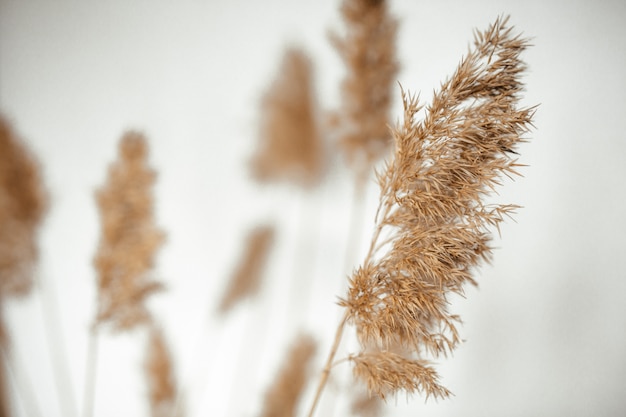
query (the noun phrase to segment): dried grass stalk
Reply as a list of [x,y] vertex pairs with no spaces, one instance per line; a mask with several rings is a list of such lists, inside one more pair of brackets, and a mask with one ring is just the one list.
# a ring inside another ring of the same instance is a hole
[[388,126],[390,122],[389,116],[395,82],[399,66],[396,56],[395,44],[398,24],[396,19],[389,15],[387,0],[344,0],[341,9],[342,18],[345,24],[345,34],[341,36],[335,33],[331,34],[331,40],[338,51],[347,69],[347,74],[341,86],[342,96],[342,106],[337,115],[339,126],[339,144],[358,176],[368,175],[371,165],[387,154],[392,141]]
[[0,115],[0,297],[27,295],[33,286],[33,271],[38,255],[36,240],[39,226],[47,208],[47,196],[43,183],[39,164],[26,145],[13,131],[8,121]]
[[[404,94],[404,123],[393,130],[396,147],[395,156],[378,176],[381,194],[372,245],[364,263],[351,277],[348,296],[340,302],[347,308],[348,321],[355,326],[364,351],[352,357],[355,375],[366,382],[370,390],[382,396],[400,390],[423,393],[427,396],[446,397],[450,393],[439,384],[437,374],[424,357],[444,355],[453,350],[460,341],[456,325],[460,319],[448,311],[450,293],[462,294],[465,283],[476,284],[472,276],[474,268],[490,258],[490,231],[515,209],[513,205],[484,205],[483,198],[500,183],[501,176],[514,176],[518,165],[512,155],[531,125],[534,108],[518,109],[519,94],[523,89],[520,77],[525,67],[519,56],[529,43],[507,27],[508,18],[499,18],[485,32],[476,32],[474,46],[461,62],[452,77],[443,84],[421,122],[414,120],[420,108],[416,99]],[[388,350],[398,346],[407,350],[409,354],[398,354]],[[376,345],[379,351],[368,350],[367,345]]]
[[519,57],[528,45],[527,40],[515,35],[506,18],[499,18],[485,31],[475,33],[474,46],[434,97],[421,122],[415,120],[421,108],[416,98],[403,94],[404,121],[393,130],[396,153],[377,176],[381,190],[374,234],[364,263],[351,275],[347,297],[339,302],[347,309],[340,325],[310,413],[312,417],[327,377],[346,322],[355,325],[362,351],[351,357],[355,375],[368,385],[370,392],[383,396],[401,391],[416,392],[435,397],[448,397],[449,391],[439,384],[437,374],[428,360],[450,352],[461,342],[456,326],[460,319],[448,311],[450,293],[462,294],[465,284],[474,284],[473,270],[491,256],[490,231],[517,207],[512,205],[487,205],[483,200],[500,182],[502,176],[516,176],[517,160],[512,157],[531,125],[534,108],[519,108],[518,103],[523,87],[520,78],[526,66]]
[[254,296],[258,291],[260,287],[262,276],[269,252],[274,240],[275,230],[273,226],[266,225],[254,228],[247,237],[243,257],[231,278],[218,308],[218,312],[223,314],[228,312],[239,302],[248,297]]
[[153,326],[150,332],[150,336],[145,364],[144,366],[149,388],[149,399],[151,414],[152,417],[181,417],[181,413],[175,413],[175,404],[177,396],[177,388],[171,352],[167,346],[163,332],[160,328]]
[[156,251],[163,243],[165,235],[155,224],[153,212],[153,198],[151,189],[157,174],[147,165],[148,147],[145,137],[136,132],[127,132],[119,142],[118,160],[109,167],[107,183],[97,191],[96,196],[101,218],[101,237],[94,264],[98,274],[98,312],[95,325],[107,323],[116,331],[129,330],[140,324],[150,322],[150,315],[145,304],[146,297],[162,288],[161,284],[151,279],[150,273],[154,265]]
[[309,336],[303,335],[298,337],[289,354],[285,359],[283,366],[276,379],[266,394],[263,410],[261,414],[262,417],[291,417],[295,415],[297,405],[308,378],[309,365],[314,357],[316,349],[316,342]]
[[279,74],[263,97],[261,105],[261,120],[259,146],[250,163],[253,176],[259,181],[289,181],[305,187],[315,185],[320,181],[324,166],[324,147],[316,120],[317,106],[314,92],[311,60],[303,50],[291,47],[284,54]]

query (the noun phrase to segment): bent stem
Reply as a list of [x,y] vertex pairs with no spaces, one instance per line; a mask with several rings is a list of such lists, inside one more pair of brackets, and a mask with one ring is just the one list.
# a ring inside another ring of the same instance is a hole
[[319,382],[314,399],[308,414],[308,417],[313,417],[314,414],[322,393],[328,380],[333,363],[334,358],[342,338],[344,328],[348,318],[348,311],[346,311],[336,331],[335,338],[328,357]]

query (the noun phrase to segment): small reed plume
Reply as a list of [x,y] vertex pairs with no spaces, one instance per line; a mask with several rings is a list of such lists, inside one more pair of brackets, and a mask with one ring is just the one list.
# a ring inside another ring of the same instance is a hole
[[245,251],[242,258],[232,276],[218,308],[219,313],[224,314],[231,310],[236,304],[247,297],[254,296],[258,291],[260,287],[263,272],[270,250],[274,240],[275,231],[273,226],[265,226],[255,227],[249,234],[246,240]]
[[37,241],[37,232],[47,208],[47,196],[41,176],[39,164],[21,139],[13,132],[9,122],[0,115],[0,297],[11,296],[23,296],[29,293],[33,284],[33,274],[38,255]]
[[[534,108],[519,108],[518,104],[523,85],[519,80],[526,67],[519,57],[529,43],[507,26],[508,18],[499,18],[485,31],[475,33],[474,46],[434,97],[421,122],[415,120],[420,109],[417,100],[403,93],[404,122],[393,130],[396,147],[394,156],[378,176],[381,191],[374,235],[364,263],[352,275],[347,296],[339,303],[347,309],[323,375],[328,374],[345,322],[355,325],[362,351],[349,356],[355,376],[366,383],[370,391],[382,397],[401,391],[422,393],[427,397],[446,397],[451,394],[439,381],[439,376],[429,360],[452,352],[461,341],[456,326],[460,319],[449,312],[449,296],[453,293],[462,294],[466,283],[476,284],[472,274],[477,266],[491,257],[490,231],[514,211],[515,205],[487,205],[483,200],[500,182],[503,175],[511,177],[517,174],[516,148],[531,125]],[[326,381],[322,378],[319,393]]]
[[175,403],[177,396],[177,386],[171,352],[168,347],[162,330],[156,326],[152,326],[147,350],[146,360],[144,366],[149,388],[148,394],[151,413],[151,417],[181,417],[182,413],[178,410],[175,414]]
[[314,357],[316,349],[316,343],[310,336],[300,335],[297,339],[284,361],[283,366],[272,385],[265,395],[264,407],[260,417],[291,417],[295,416],[296,408],[308,377],[309,367],[311,362]]
[[148,146],[145,138],[142,134],[130,131],[123,135],[118,146],[118,159],[109,166],[107,182],[96,192],[96,200],[100,213],[101,235],[94,262],[97,273],[97,310],[89,341],[84,389],[83,416],[90,417],[93,413],[96,384],[97,342],[98,330],[108,324],[113,332],[129,331],[152,322],[152,318],[145,303],[148,296],[162,289],[162,284],[152,279],[151,274],[155,262],[156,250],[164,243],[165,235],[154,223],[152,187],[156,178],[156,172],[147,165]]
[[380,417],[383,412],[383,403],[381,398],[366,391],[358,392],[353,399],[350,408],[352,415],[363,417]]
[[13,297],[24,297],[31,292],[34,281],[34,272],[38,256],[37,233],[46,211],[48,203],[47,194],[45,190],[39,164],[24,142],[13,130],[8,120],[0,114],[0,352],[2,353],[0,361],[0,417],[11,415],[6,371],[11,361],[9,336],[4,321],[3,311],[6,298]]
[[346,66],[347,74],[341,86],[342,96],[342,105],[340,111],[336,114],[339,133],[339,144],[344,153],[349,164],[353,167],[359,180],[363,180],[367,176],[372,165],[387,154],[392,141],[388,127],[390,123],[389,114],[399,65],[397,61],[395,45],[398,22],[389,14],[387,0],[344,0],[341,9],[342,18],[345,24],[345,34],[341,36],[335,33],[331,34],[331,40]]
[[150,322],[150,315],[144,301],[148,296],[162,288],[161,284],[151,279],[150,273],[154,265],[156,250],[164,243],[165,234],[155,225],[153,211],[153,198],[151,188],[155,180],[156,174],[147,164],[148,146],[143,135],[135,132],[127,132],[119,142],[118,160],[109,167],[107,183],[96,192],[101,221],[101,237],[94,264],[98,274],[98,309],[96,325],[108,323],[116,331],[130,330],[136,326]]
[[301,186],[308,187],[319,183],[324,167],[324,148],[316,119],[317,105],[314,92],[311,60],[302,49],[290,48],[284,54],[279,74],[263,97],[261,105],[261,122],[259,147],[250,162],[252,174],[259,182],[281,181],[292,182]]

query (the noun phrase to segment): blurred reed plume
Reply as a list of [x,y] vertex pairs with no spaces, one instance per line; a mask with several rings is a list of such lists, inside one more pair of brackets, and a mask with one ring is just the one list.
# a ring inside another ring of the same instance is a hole
[[367,393],[360,394],[362,395],[356,396],[351,406],[351,411],[353,415],[365,417],[377,417],[382,415],[382,403],[379,397],[373,396]]
[[172,357],[170,350],[167,345],[163,332],[157,325],[153,325],[150,330],[150,335],[147,347],[146,358],[144,365],[148,388],[148,392],[151,414],[152,417],[181,417],[182,413],[178,409],[175,413],[175,404],[177,393],[177,387]]
[[144,135],[130,130],[123,135],[118,145],[118,159],[109,166],[106,183],[96,191],[96,200],[100,211],[101,235],[94,261],[94,265],[97,272],[97,311],[89,342],[84,390],[83,417],[90,417],[93,412],[96,381],[97,341],[98,329],[107,324],[113,332],[129,331],[141,326],[145,326],[153,323],[153,319],[145,303],[148,296],[162,289],[162,284],[152,279],[151,274],[155,261],[156,251],[164,243],[165,235],[156,225],[154,221],[152,187],[156,178],[156,172],[148,166],[148,145]]
[[218,308],[218,312],[223,314],[228,312],[239,302],[245,298],[255,295],[258,291],[260,287],[263,271],[272,245],[274,240],[275,231],[273,226],[266,225],[254,228],[247,237],[245,245],[245,250],[241,259],[229,282],[228,286],[222,298]]
[[151,294],[161,289],[162,285],[151,278],[150,273],[154,265],[156,250],[164,243],[165,235],[155,224],[153,216],[153,200],[151,188],[157,175],[147,164],[148,148],[145,137],[138,132],[126,132],[119,143],[118,160],[109,166],[107,183],[97,191],[96,196],[101,218],[101,237],[94,264],[98,274],[98,310],[96,320],[96,325],[108,323],[116,331],[130,330],[136,326],[150,322],[150,315],[145,304],[145,299]]
[[316,350],[316,343],[309,335],[300,335],[292,346],[288,355],[286,356],[281,369],[265,396],[264,408],[261,414],[262,417],[291,417],[295,416],[296,409],[302,393],[308,378],[310,364],[314,357]]
[[331,33],[331,41],[339,53],[346,67],[347,73],[341,85],[342,99],[341,109],[336,114],[338,125],[339,144],[349,164],[355,171],[358,179],[362,181],[367,177],[373,164],[388,154],[391,143],[391,136],[388,128],[390,121],[389,114],[399,65],[396,56],[396,38],[398,22],[389,14],[387,0],[342,0],[341,13],[345,26],[345,34]]
[[9,416],[11,411],[7,373],[15,359],[11,354],[9,334],[4,322],[4,302],[9,297],[23,297],[29,294],[33,288],[35,269],[38,256],[37,233],[47,208],[48,198],[43,181],[39,163],[21,138],[14,131],[8,120],[0,114],[0,352],[2,356],[0,360],[0,416]]
[[42,179],[39,164],[23,142],[12,129],[9,123],[4,117],[0,116],[0,297],[11,296],[23,296],[29,293],[33,284],[33,274],[38,255],[37,242],[37,232],[47,208],[47,196]]
[[314,91],[311,59],[303,50],[292,47],[285,52],[278,75],[264,95],[261,104],[261,122],[258,148],[250,162],[252,174],[259,182],[278,181],[292,182],[298,185],[307,187],[315,185],[321,180],[324,164],[324,148],[317,122],[317,105]]
[[450,294],[463,294],[465,283],[476,284],[472,274],[477,266],[491,257],[490,231],[514,211],[515,205],[488,205],[483,200],[500,182],[502,176],[513,177],[519,164],[512,156],[531,126],[534,108],[518,108],[523,85],[519,79],[526,67],[519,57],[529,44],[508,26],[508,18],[498,18],[486,31],[475,33],[474,45],[452,75],[435,95],[421,123],[415,119],[421,108],[416,98],[403,93],[404,121],[393,130],[395,153],[378,177],[381,193],[371,245],[363,263],[350,277],[348,295],[339,302],[347,310],[340,325],[311,411],[312,415],[328,374],[346,322],[354,325],[362,350],[350,356],[355,377],[365,382],[371,392],[383,397],[401,391],[422,393],[427,397],[446,397],[451,393],[438,381],[438,375],[429,360],[452,352],[461,341],[456,326],[461,319],[448,311]]

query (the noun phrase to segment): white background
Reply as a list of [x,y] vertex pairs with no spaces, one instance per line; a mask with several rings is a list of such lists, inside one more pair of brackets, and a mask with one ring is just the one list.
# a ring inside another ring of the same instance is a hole
[[[40,1],[0,0],[0,107],[41,161],[52,203],[41,232],[40,289],[27,299],[4,306],[13,341],[20,395],[13,395],[17,416],[77,416],[82,408],[88,328],[94,312],[95,273],[91,263],[100,231],[93,191],[104,182],[107,166],[115,158],[118,139],[126,129],[140,130],[149,137],[151,165],[160,173],[155,189],[157,223],[169,234],[155,273],[169,288],[149,304],[163,323],[174,350],[180,383],[189,390],[185,399],[187,416],[257,416],[265,389],[297,331],[285,301],[295,296],[293,277],[301,273],[312,279],[305,326],[320,342],[315,370],[327,353],[340,311],[334,303],[343,290],[348,269],[344,262],[353,188],[348,170],[339,166],[329,173],[323,186],[311,195],[283,185],[260,187],[249,178],[247,163],[255,148],[260,97],[276,73],[284,47],[295,43],[306,48],[314,60],[319,103],[326,111],[337,107],[343,65],[327,39],[327,30],[341,27],[337,1],[238,0],[176,1]],[[389,416],[613,416],[626,410],[626,275],[624,264],[626,149],[623,122],[626,111],[626,5],[620,1],[403,1],[392,1],[392,12],[400,18],[398,53],[402,68],[397,80],[426,101],[467,51],[474,28],[484,29],[500,14],[509,14],[515,27],[534,40],[524,57],[529,67],[524,105],[540,104],[530,142],[521,146],[524,178],[506,182],[496,200],[523,205],[514,222],[507,222],[495,244],[494,262],[478,271],[479,289],[469,288],[465,299],[455,301],[453,309],[462,315],[464,343],[451,358],[438,361],[443,381],[456,395],[439,403],[401,395],[386,408]],[[144,333],[101,337],[95,416],[147,416],[142,366]],[[244,304],[223,321],[212,315],[250,227],[271,220],[279,230],[260,300]],[[361,247],[368,244],[378,191],[372,181],[362,213]],[[346,415],[330,387],[318,415]],[[68,370],[64,377],[55,371],[55,362]],[[345,375],[346,365],[339,365],[336,373]],[[397,97],[393,118],[400,115]]]

